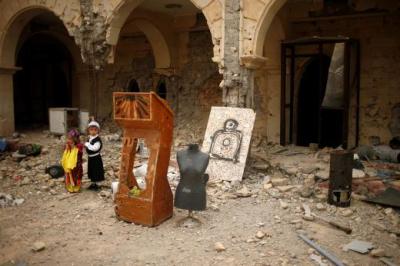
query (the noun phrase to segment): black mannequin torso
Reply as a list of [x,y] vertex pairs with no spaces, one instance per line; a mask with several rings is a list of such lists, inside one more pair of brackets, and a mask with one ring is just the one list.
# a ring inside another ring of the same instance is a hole
[[177,153],[177,157],[181,178],[175,194],[175,206],[182,209],[193,210],[204,210],[206,206],[206,192],[205,187],[208,180],[208,175],[204,175],[209,162],[209,155],[200,151],[198,145],[194,144],[190,144],[188,149]]
[[177,159],[181,175],[181,179],[186,179],[186,177],[190,178],[202,178],[203,175],[207,167],[209,162],[209,155],[200,151],[197,145],[189,146],[187,150],[177,152]]

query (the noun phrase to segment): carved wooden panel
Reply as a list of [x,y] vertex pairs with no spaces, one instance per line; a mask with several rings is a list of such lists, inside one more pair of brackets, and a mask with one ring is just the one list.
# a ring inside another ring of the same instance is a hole
[[136,120],[141,119],[151,119],[150,111],[150,95],[140,94],[135,95],[129,94],[131,95],[121,94],[115,94],[115,104],[114,108],[115,112],[115,119],[132,119]]

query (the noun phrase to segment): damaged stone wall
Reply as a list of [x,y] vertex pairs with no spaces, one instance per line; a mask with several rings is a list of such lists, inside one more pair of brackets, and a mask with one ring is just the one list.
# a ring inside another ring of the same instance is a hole
[[126,38],[122,38],[119,42],[116,49],[115,62],[114,64],[106,65],[103,71],[100,72],[99,79],[99,91],[98,114],[99,118],[103,118],[110,119],[112,115],[112,93],[115,91],[122,91],[126,90],[130,80],[135,78],[138,84],[141,91],[149,91],[152,89],[153,81],[153,71],[155,65],[151,47],[144,34],[139,36]]
[[160,75],[155,72],[155,64],[151,46],[144,35],[140,35],[132,37],[121,38],[116,49],[115,63],[111,65],[106,65],[104,69],[99,76],[99,119],[111,119],[112,111],[112,92],[126,89],[131,79],[135,79],[142,91],[156,91],[159,82],[164,81],[167,88],[167,99],[175,113],[175,120],[176,128],[175,132],[177,145],[188,140],[198,141],[203,137],[207,122],[210,109],[212,105],[222,105],[222,90],[218,87],[222,77],[218,72],[218,65],[212,61],[213,48],[209,31],[194,31],[188,33],[188,39],[186,51],[182,56],[187,57],[181,61],[187,62],[180,67],[178,72],[170,76]]
[[111,48],[109,44],[107,44],[106,40],[106,36],[107,26],[106,19],[99,10],[99,8],[94,5],[93,0],[80,0],[82,21],[82,25],[75,30],[74,36],[77,43],[80,46],[83,62],[93,67],[97,70],[101,69],[105,64],[109,53]]
[[206,127],[211,106],[216,105],[222,105],[222,91],[219,87],[221,76],[218,71],[218,65],[211,61],[213,52],[213,48],[209,31],[200,31],[198,32],[189,32],[189,38],[187,60],[186,64],[182,66],[182,69],[177,78],[176,87],[171,89],[172,96],[171,100],[175,113],[176,127],[175,134],[176,136],[175,143],[180,144],[185,140],[199,142],[203,138]]
[[360,40],[361,50],[361,87],[360,91],[361,95],[360,110],[360,142],[367,145],[371,136],[378,136],[382,142],[387,143],[393,136],[390,131],[390,127],[392,110],[400,101],[399,85],[400,81],[400,67],[397,65],[400,58],[400,36],[398,33],[398,26],[400,22],[400,15],[396,12],[388,15],[365,17],[361,17],[356,19],[352,19],[328,21],[321,21],[310,23],[299,23],[293,24],[292,38],[317,35],[322,36],[337,36],[339,35],[352,37]]

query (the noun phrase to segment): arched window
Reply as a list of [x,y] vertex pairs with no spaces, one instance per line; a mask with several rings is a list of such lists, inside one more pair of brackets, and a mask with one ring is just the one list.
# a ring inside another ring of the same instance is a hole
[[157,91],[156,91],[159,96],[164,99],[168,98],[167,97],[167,89],[165,81],[164,82],[163,80],[159,82],[157,87]]
[[129,83],[127,88],[127,92],[140,92],[140,89],[138,84],[136,80],[137,79],[131,79]]

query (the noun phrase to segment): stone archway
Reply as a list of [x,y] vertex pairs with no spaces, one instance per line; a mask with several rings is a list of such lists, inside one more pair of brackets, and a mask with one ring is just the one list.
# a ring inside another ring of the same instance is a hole
[[254,58],[253,61],[262,62],[260,59],[264,58],[263,52],[264,44],[268,30],[269,30],[274,19],[279,10],[283,7],[287,0],[272,0],[260,1],[244,0],[243,3],[242,23],[243,27],[242,32],[242,57],[246,58],[247,57]]
[[155,62],[155,67],[158,69],[166,69],[171,67],[171,47],[169,47],[167,41],[160,30],[156,26],[150,22],[144,19],[134,19],[134,23],[139,30],[143,32],[150,43],[153,51]]
[[15,129],[14,114],[13,79],[13,74],[19,69],[15,66],[16,60],[17,49],[21,34],[27,24],[35,17],[41,14],[48,13],[53,13],[59,18],[70,35],[80,23],[80,5],[78,0],[71,1],[67,3],[61,0],[53,1],[26,1],[0,1],[0,82],[3,86],[0,90],[0,97],[1,101],[0,108],[0,135],[7,136],[14,132]]
[[[223,0],[187,0],[194,4],[199,9],[200,9],[206,18],[212,36],[212,40],[214,47],[214,54],[213,61],[217,63],[221,63],[221,47],[223,47],[223,36],[222,32],[223,24]],[[138,7],[145,0],[119,0],[111,13],[107,16],[106,23],[108,26],[106,36],[106,42],[113,47],[117,45],[119,38],[120,32],[126,21],[134,9]],[[116,49],[111,49],[112,53]],[[109,57],[113,59],[113,56]]]

